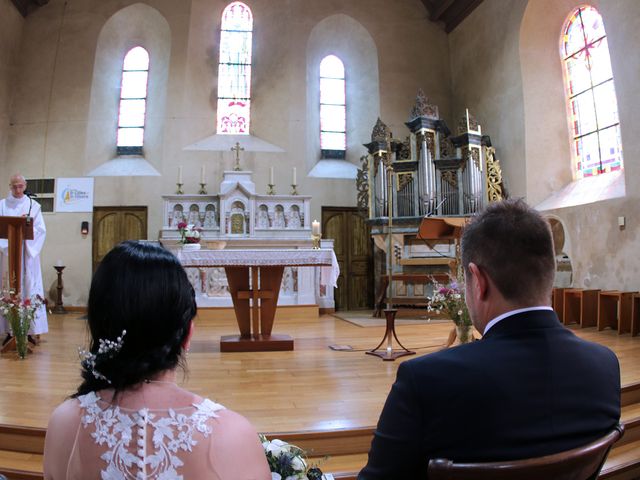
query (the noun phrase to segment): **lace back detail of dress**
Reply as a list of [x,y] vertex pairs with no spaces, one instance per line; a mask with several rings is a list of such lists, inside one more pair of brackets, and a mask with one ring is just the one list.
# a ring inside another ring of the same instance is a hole
[[225,408],[207,399],[198,404],[194,404],[188,415],[171,409],[161,411],[157,410],[141,409],[137,411],[125,411],[116,406],[111,406],[103,410],[98,404],[100,397],[92,392],[78,398],[82,411],[82,425],[86,428],[95,428],[90,434],[96,444],[107,449],[100,457],[106,464],[106,468],[101,470],[101,480],[155,479],[159,480],[182,479],[180,472],[183,462],[180,458],[191,452],[198,442],[194,438],[198,431],[206,439],[212,432],[211,427],[207,424],[208,420],[217,416],[215,412]]

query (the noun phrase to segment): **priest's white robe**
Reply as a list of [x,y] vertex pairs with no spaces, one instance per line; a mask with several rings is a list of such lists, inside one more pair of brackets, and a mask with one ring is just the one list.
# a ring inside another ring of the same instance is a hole
[[[22,298],[29,298],[37,294],[44,298],[42,275],[40,261],[40,255],[46,236],[46,230],[39,203],[25,195],[19,199],[10,194],[0,201],[0,216],[26,216],[29,212],[33,219],[34,233],[34,240],[26,240],[23,252],[23,263],[21,292]],[[36,310],[33,323],[30,330],[30,334],[40,334],[48,332],[48,325],[46,307],[43,305]],[[2,290],[5,291],[9,289],[7,270],[8,270],[8,239],[0,239],[0,257],[2,272]],[[0,313],[0,333],[9,333],[9,326],[7,321]]]

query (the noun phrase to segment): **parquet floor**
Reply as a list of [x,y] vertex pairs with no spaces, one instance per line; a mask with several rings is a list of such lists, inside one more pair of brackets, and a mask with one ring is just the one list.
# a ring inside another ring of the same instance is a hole
[[[219,353],[220,335],[235,334],[237,327],[231,310],[202,310],[197,320],[195,334],[187,361],[189,371],[180,381],[181,385],[243,414],[262,432],[280,432],[310,430],[326,430],[374,426],[400,362],[383,362],[375,357],[364,354],[364,350],[377,346],[384,332],[384,327],[363,328],[328,315],[318,317],[301,308],[280,308],[273,333],[287,333],[295,338],[295,350],[291,352]],[[80,314],[50,315],[50,330],[34,353],[22,361],[9,354],[0,355],[0,424],[27,426],[45,428],[50,412],[72,392],[79,381],[78,347],[86,347],[86,323]],[[585,329],[573,328],[579,336],[607,345],[613,349],[620,359],[623,385],[640,381],[640,337],[620,336],[614,331],[597,332],[595,328]],[[450,323],[397,326],[398,335],[404,344],[422,354],[434,351],[442,346],[450,330]],[[328,348],[331,344],[350,345],[357,351],[334,351]]]

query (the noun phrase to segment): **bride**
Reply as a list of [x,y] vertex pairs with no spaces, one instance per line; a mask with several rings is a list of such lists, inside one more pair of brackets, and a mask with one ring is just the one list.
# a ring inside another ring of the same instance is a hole
[[188,352],[196,309],[194,292],[180,263],[170,252],[151,244],[128,241],[117,246],[105,256],[93,278],[88,303],[88,321],[91,337],[89,352],[81,352],[83,381],[74,394],[54,411],[50,419],[45,442],[44,461],[44,479],[101,479],[105,480],[146,479],[168,480],[172,479],[272,479],[267,462],[255,429],[244,417],[220,405],[176,386],[176,367],[183,362],[183,352]]

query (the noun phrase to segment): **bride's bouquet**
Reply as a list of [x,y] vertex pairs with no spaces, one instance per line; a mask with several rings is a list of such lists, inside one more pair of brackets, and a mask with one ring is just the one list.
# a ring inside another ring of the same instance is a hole
[[279,439],[275,439],[270,441],[263,435],[259,435],[272,475],[272,480],[322,480],[322,473],[318,467],[308,468],[305,456],[305,452],[297,446],[289,444]]

